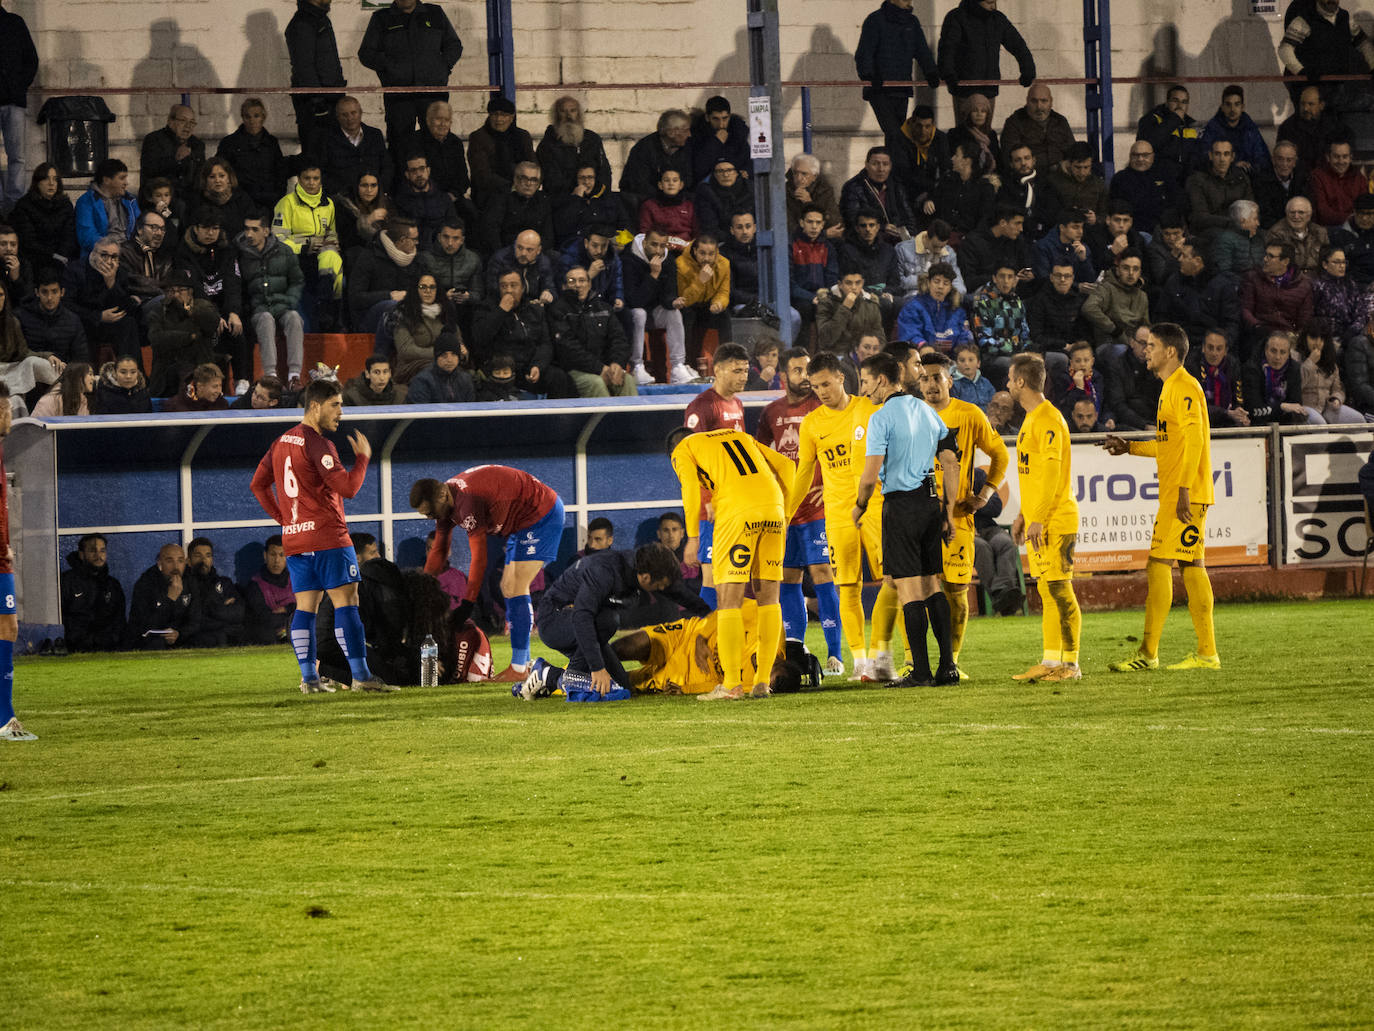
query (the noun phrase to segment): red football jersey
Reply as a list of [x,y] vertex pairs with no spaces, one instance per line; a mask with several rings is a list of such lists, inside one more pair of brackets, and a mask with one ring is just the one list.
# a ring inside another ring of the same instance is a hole
[[[786,395],[770,403],[763,411],[756,435],[757,439],[796,462],[799,454],[799,426],[805,415],[819,407],[821,402],[813,395],[808,395],[803,401],[793,404]],[[820,464],[817,463],[811,487],[796,511],[792,526],[824,519],[823,486]]]
[[301,423],[275,440],[257,468],[252,481],[252,491],[265,511],[281,525],[284,551],[289,556],[351,546],[342,499],[355,497],[364,481],[369,459],[359,454],[351,471],[344,467],[334,445],[317,431]]
[[437,576],[447,562],[453,530],[460,526],[467,532],[472,559],[468,572],[467,600],[475,601],[483,585],[487,555],[487,535],[509,535],[533,526],[553,509],[558,496],[551,488],[522,470],[499,465],[481,465],[464,471],[446,481],[453,500],[453,509],[445,520],[436,520],[435,540],[427,557],[425,571]]
[[[711,387],[701,392],[686,408],[684,414],[684,426],[696,433],[727,428],[745,432],[743,406],[737,397],[725,399]],[[701,507],[699,515],[701,519],[707,519],[707,505],[712,496],[708,488],[701,489]]]
[[3,456],[3,442],[0,442],[0,575],[13,573],[13,565],[10,556],[10,542],[7,485]]

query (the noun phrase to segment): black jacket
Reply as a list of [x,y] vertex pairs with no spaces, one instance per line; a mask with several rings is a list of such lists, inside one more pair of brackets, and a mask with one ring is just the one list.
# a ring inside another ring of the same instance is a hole
[[264,595],[259,580],[289,592],[291,588],[289,574],[285,569],[275,576],[264,566],[255,574],[254,578],[240,585],[239,590],[244,602],[244,618],[243,639],[245,644],[268,645],[288,640],[290,623],[295,609],[294,599],[286,606],[286,612],[274,612]]
[[371,307],[380,301],[388,299],[393,291],[411,289],[418,278],[420,268],[418,256],[404,269],[394,263],[386,252],[380,231],[369,247],[357,256],[346,282],[349,309],[356,320],[361,320]]
[[[1061,198],[1046,175],[1038,171],[1032,181],[1024,182],[1011,176],[1004,176],[1001,186],[995,196],[994,204],[1016,207],[1026,211],[1023,233],[1034,240],[1038,240],[1057,226],[1057,221],[1062,205]],[[989,219],[990,225],[994,215],[990,210]],[[1031,204],[1025,203],[1029,197]]]
[[127,647],[126,598],[120,582],[110,574],[107,566],[96,568],[85,562],[78,551],[67,555],[68,568],[61,576],[61,605],[65,639],[71,652],[117,651]]
[[10,222],[19,236],[21,256],[38,267],[60,264],[55,257],[75,259],[79,252],[76,238],[74,205],[64,193],[58,193],[49,201],[31,190],[17,201],[9,216]]
[[[634,552],[607,550],[585,555],[565,571],[544,593],[539,606],[541,612],[571,607],[578,652],[594,672],[605,668],[596,627],[596,614],[606,608],[627,608],[642,604],[644,593],[638,584]],[[660,593],[695,615],[705,615],[710,608],[679,580]]]
[[522,161],[535,161],[535,153],[530,134],[513,123],[506,132],[498,133],[485,123],[470,134],[467,142],[472,188],[472,200],[479,206],[493,198],[510,191],[513,184],[514,165]]
[[410,137],[409,148],[425,155],[429,166],[431,182],[441,190],[457,198],[461,198],[471,189],[471,184],[466,156],[462,140],[451,132],[442,140],[438,140],[426,129],[421,129]]
[[735,214],[744,213],[753,214],[755,209],[753,185],[747,180],[740,176],[732,189],[726,190],[712,178],[705,181],[695,190],[694,201],[697,220],[700,229],[715,232],[724,239],[728,237],[732,218]]
[[362,140],[356,148],[337,124],[333,124],[322,136],[319,142],[321,163],[325,192],[330,195],[345,193],[353,187],[364,172],[375,174],[384,188],[393,183],[394,167],[383,133],[374,127],[366,125],[361,126]]
[[[753,170],[748,126],[742,117],[733,113],[728,120],[725,141],[720,140],[704,117],[694,126],[691,139],[692,161],[692,179],[683,181],[685,187],[707,180],[716,163],[722,159],[729,160],[740,172],[748,174]],[[743,174],[740,181],[749,182]]]
[[960,269],[966,286],[970,292],[989,282],[999,265],[1006,265],[1017,270],[1034,267],[1032,249],[1025,232],[1012,239],[994,236],[990,229],[980,229],[964,237],[959,253]]
[[553,333],[555,363],[564,370],[600,375],[605,366],[612,364],[629,367],[630,349],[621,321],[605,301],[592,294],[584,301],[578,301],[574,292],[564,291],[548,309],[548,321]]
[[1119,429],[1141,430],[1154,426],[1162,383],[1129,348],[1106,365],[1105,375],[1108,398],[1108,408],[1112,411]]
[[673,301],[678,297],[676,266],[671,257],[665,257],[661,271],[656,280],[652,275],[649,263],[635,251],[636,243],[621,252],[625,307],[630,308],[640,308],[651,311],[656,307],[671,309]]
[[259,208],[271,211],[286,192],[287,166],[279,143],[276,137],[263,128],[255,137],[242,126],[220,141],[216,154],[230,163],[239,181],[239,189]]
[[438,4],[420,3],[408,14],[392,6],[373,12],[358,51],[358,57],[363,65],[376,73],[383,86],[446,85],[453,67],[462,55],[462,43],[444,11]]
[[457,368],[448,374],[433,363],[413,377],[407,386],[406,403],[414,404],[461,403],[474,401],[475,396],[472,376],[462,368]]
[[542,376],[553,361],[553,348],[543,308],[525,300],[508,313],[497,302],[477,311],[474,318],[474,333],[473,356],[479,367],[485,369],[493,357],[505,355],[513,359],[517,378],[525,378],[532,367],[538,367]]
[[884,225],[890,223],[900,227],[915,228],[915,215],[904,188],[894,175],[889,177],[884,184],[884,199],[880,200],[877,190],[864,171],[862,171],[843,184],[840,197],[840,210],[845,226],[852,229],[861,209],[871,209],[880,213],[880,222]]
[[942,24],[938,49],[939,76],[945,80],[954,96],[966,96],[976,92],[995,97],[1000,89],[996,86],[960,86],[960,80],[1001,80],[1000,51],[1003,47],[1018,61],[1020,85],[1029,87],[1036,78],[1035,60],[1021,35],[1001,10],[984,10],[978,0],[960,0],[959,5],[947,13]]
[[1365,414],[1374,413],[1374,345],[1364,333],[1348,339],[1342,351],[1342,379],[1347,395],[1347,404]]
[[202,574],[188,566],[184,577],[192,583],[200,609],[199,625],[184,643],[196,647],[220,647],[240,643],[246,608],[235,584],[230,578],[219,575],[214,567]]
[[1233,275],[1226,273],[1211,275],[1205,267],[1200,277],[1186,277],[1179,271],[1170,276],[1159,292],[1158,304],[1151,303],[1151,315],[1153,322],[1177,322],[1188,334],[1192,347],[1200,348],[1205,334],[1213,329],[1222,331],[1233,346],[1236,342],[1240,326],[1239,282]]
[[[885,84],[925,78],[933,88],[938,82],[936,62],[919,19],[909,10],[884,1],[880,7],[865,18],[855,56],[855,64],[858,78],[868,83],[863,92],[864,99],[869,99],[873,91],[880,90],[912,96],[912,86],[894,86]],[[913,72],[913,61],[920,66],[919,76]]]
[[38,302],[37,296],[25,299],[18,307],[17,315],[30,351],[53,353],[65,363],[90,361],[88,342],[80,317],[64,303],[51,313],[44,311]]
[[638,210],[642,201],[657,195],[658,182],[663,172],[670,169],[678,171],[686,185],[693,182],[693,142],[690,138],[684,146],[671,154],[667,153],[658,133],[654,132],[642,138],[633,145],[624,164],[619,184],[622,202],[631,215],[630,224],[636,224]]
[[1252,425],[1280,423],[1301,424],[1306,422],[1306,416],[1282,411],[1279,406],[1284,403],[1302,404],[1301,363],[1293,357],[1288,361],[1282,380],[1282,394],[1276,400],[1270,396],[1266,387],[1265,363],[1261,354],[1258,360],[1249,361],[1242,367],[1242,397]]
[[209,301],[194,299],[190,312],[167,299],[154,307],[148,322],[148,337],[152,352],[152,369],[149,377],[150,389],[155,396],[168,396],[177,392],[179,384],[196,366],[214,361],[220,314]]
[[243,307],[242,284],[238,266],[236,246],[222,233],[217,241],[207,247],[201,245],[194,240],[195,228],[188,228],[173,260],[173,268],[189,270],[195,280],[194,297],[208,301],[215,306],[221,317],[226,318],[231,314],[242,315]]
[[612,171],[601,137],[591,130],[585,130],[581,144],[575,147],[559,140],[554,127],[549,125],[536,150],[536,158],[543,175],[543,191],[552,198],[560,198],[570,193],[576,185],[576,175],[578,167],[591,166],[597,170],[597,183],[609,189],[612,179]]
[[935,203],[935,215],[949,223],[954,230],[967,235],[978,227],[993,208],[995,190],[990,182],[976,174],[965,181],[951,171],[948,175],[941,176],[930,199]]
[[0,105],[27,108],[27,92],[36,77],[39,66],[37,51],[24,19],[13,12],[0,10]]
[[1026,303],[1026,314],[1034,350],[1042,353],[1065,350],[1066,345],[1077,340],[1092,340],[1092,329],[1081,316],[1085,295],[1074,288],[1064,295],[1047,286],[1034,294]]
[[[137,313],[138,305],[128,287],[129,274],[122,266],[117,270],[113,286],[107,286],[102,276],[85,261],[73,261],[64,269],[62,281],[66,294],[63,303],[78,315],[88,336],[94,334],[101,326],[101,313],[106,309],[120,307],[128,313]],[[126,319],[133,316],[126,313]]]
[[297,87],[311,86],[342,87],[346,85],[333,29],[328,12],[305,0],[297,0],[297,10],[288,23],[284,32],[291,66],[291,85]]
[[538,192],[527,198],[513,191],[487,198],[482,226],[483,242],[489,255],[502,248],[510,246],[521,231],[530,230],[537,232],[546,250],[554,249],[554,233],[551,202],[548,196]]
[[135,387],[123,388],[113,381],[113,370],[115,363],[109,362],[102,368],[90,406],[92,414],[139,414],[152,412],[150,395],[144,375],[140,371]]
[[757,244],[741,245],[731,235],[725,235],[720,246],[720,253],[730,262],[731,281],[729,302],[731,306],[755,303],[759,302],[759,264]]
[[179,631],[176,646],[181,647],[199,629],[200,609],[189,572],[182,576],[182,591],[175,601],[167,597],[168,581],[154,564],[138,578],[133,589],[129,617],[129,630],[134,646],[141,646],[143,636],[148,630],[169,628]]
[[848,230],[841,239],[837,250],[841,269],[853,264],[863,270],[865,288],[876,293],[880,290],[892,293],[899,279],[896,266],[895,248],[880,235],[870,244],[863,243],[852,230]]
[[[904,131],[887,139],[893,165],[892,177],[901,183],[910,201],[917,221],[923,225],[927,216],[919,210],[942,178],[951,174],[951,158],[948,133],[937,130],[924,155],[921,155],[915,143]],[[948,220],[947,215],[940,209],[932,216]]]
[[553,216],[555,239],[559,248],[565,247],[574,237],[582,235],[593,226],[604,225],[613,229],[629,225],[625,220],[620,196],[607,186],[599,186],[594,193],[584,198],[569,193],[553,197]]
[[175,155],[181,144],[169,126],[165,126],[144,136],[141,147],[140,172],[142,182],[157,177],[166,177],[174,184],[176,196],[194,197],[199,195],[199,172],[205,160],[205,142],[194,134],[185,142],[191,151],[186,157],[178,160]]
[[1133,229],[1153,234],[1160,217],[1168,211],[1181,209],[1186,202],[1175,177],[1154,167],[1142,173],[1128,167],[1117,171],[1109,184],[1109,199],[1129,201],[1133,207]]

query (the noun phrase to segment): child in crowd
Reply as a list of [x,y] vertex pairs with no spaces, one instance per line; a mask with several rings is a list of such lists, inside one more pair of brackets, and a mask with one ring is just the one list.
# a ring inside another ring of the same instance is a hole
[[955,371],[950,389],[951,396],[976,405],[985,411],[995,391],[991,382],[981,375],[981,354],[976,344],[966,344],[956,349],[954,356],[955,362]]
[[1068,382],[1064,384],[1056,404],[1072,427],[1075,407],[1081,399],[1093,402],[1095,419],[1101,420],[1102,428],[1109,431],[1115,429],[1115,422],[1107,408],[1104,382],[1101,373],[1094,370],[1095,353],[1093,346],[1084,339],[1070,345],[1069,352]]

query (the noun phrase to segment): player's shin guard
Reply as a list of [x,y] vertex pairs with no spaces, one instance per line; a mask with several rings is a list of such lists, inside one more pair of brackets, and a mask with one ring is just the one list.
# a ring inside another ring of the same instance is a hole
[[293,613],[290,630],[290,638],[300,669],[303,680],[315,680],[318,676],[316,665],[316,613],[304,611],[298,608]]
[[1042,578],[1037,581],[1037,590],[1040,597],[1042,612],[1042,664],[1048,665],[1060,663],[1063,644],[1058,608],[1051,590],[1050,582]]
[[875,600],[872,617],[871,649],[875,652],[885,652],[889,651],[899,603],[895,587],[884,582]]
[[717,609],[717,597],[715,587],[702,586],[699,591],[699,595],[712,612]]
[[7,640],[0,640],[0,727],[7,723],[16,716],[13,706],[13,654],[14,642]]
[[1205,657],[1217,656],[1213,616],[1214,606],[1213,590],[1205,568],[1195,565],[1183,565],[1182,570],[1183,583],[1187,594],[1189,608],[1198,640],[1197,655]]
[[1077,664],[1082,620],[1080,607],[1070,580],[1050,582],[1049,591],[1054,601],[1061,642],[1061,662],[1068,664]]
[[804,642],[808,619],[802,583],[784,583],[780,585],[780,603],[782,623],[787,638]]
[[845,638],[855,662],[866,660],[867,653],[864,635],[865,625],[860,584],[848,584],[838,586],[840,620]]
[[776,605],[759,605],[757,611],[756,672],[754,678],[755,684],[769,684],[774,661],[783,642],[783,619],[781,607]]
[[946,667],[953,664],[951,626],[951,611],[948,599],[943,591],[937,591],[924,601],[930,625],[936,639],[939,650],[939,666]]
[[509,624],[512,656],[511,665],[517,668],[525,668],[530,660],[530,640],[534,621],[531,597],[527,595],[506,598],[506,613]]
[[364,628],[356,605],[337,607],[335,611],[335,636],[348,662],[354,682],[372,680],[372,675],[366,660],[366,645]]
[[1148,657],[1156,657],[1165,622],[1172,603],[1172,569],[1169,563],[1154,558],[1147,561],[1147,576],[1148,586],[1145,610],[1145,627],[1142,635],[1141,650]]
[[[743,618],[741,609],[718,609],[717,620],[717,641],[720,660],[723,672],[723,685],[727,690],[741,686],[745,636]],[[760,632],[762,628],[762,619],[763,607],[759,608]]]
[[903,614],[908,640],[908,657],[912,667],[912,675],[915,679],[928,681],[931,677],[927,644],[928,609],[926,603],[920,600],[904,603]]
[[969,613],[968,592],[968,584],[950,583],[943,585],[942,589],[950,610],[951,642],[951,650],[956,662],[961,651]]
[[841,637],[841,618],[839,597],[834,582],[815,583],[819,617],[829,657],[841,657],[842,642]]

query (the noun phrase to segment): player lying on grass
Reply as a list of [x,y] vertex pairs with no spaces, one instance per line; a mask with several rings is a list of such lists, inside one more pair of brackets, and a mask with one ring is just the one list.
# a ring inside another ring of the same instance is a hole
[[[694,695],[702,698],[721,683],[724,673],[719,653],[718,632],[719,610],[700,617],[692,617],[640,629],[616,639],[611,646],[619,663],[640,663],[627,674],[629,687],[637,694]],[[775,656],[767,682],[772,693],[793,693],[800,689],[802,670],[780,651]],[[562,681],[564,669],[537,658],[534,664],[541,674],[530,691],[518,694],[527,700],[557,695],[565,690]],[[739,608],[746,646],[751,649],[757,638],[758,606],[752,599],[745,599]]]
[[482,465],[465,470],[443,483],[433,479],[420,479],[411,486],[410,505],[424,517],[435,519],[435,537],[426,560],[425,571],[436,576],[447,566],[453,530],[460,525],[467,534],[471,553],[467,593],[456,611],[460,622],[467,620],[481,590],[486,574],[488,534],[507,537],[501,583],[510,630],[512,654],[510,666],[492,679],[499,681],[522,682],[528,672],[533,613],[529,587],[545,564],[556,559],[564,527],[564,505],[554,490],[522,470],[499,465]]

